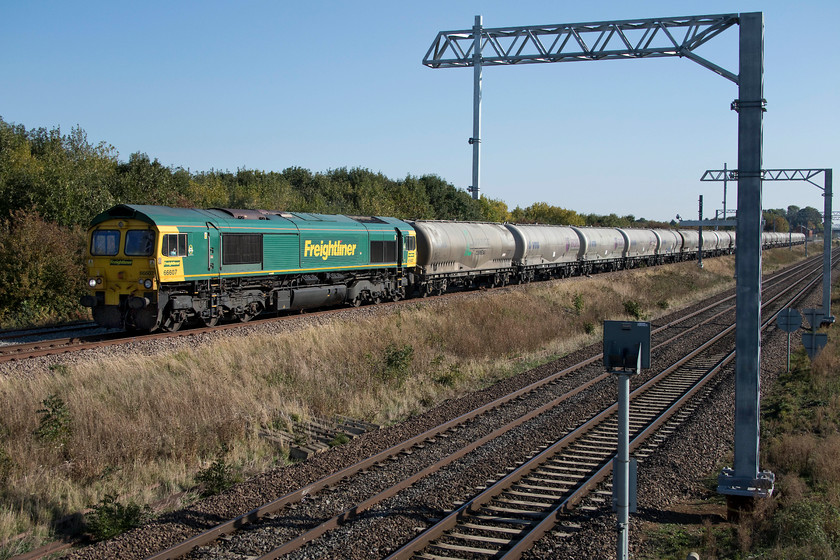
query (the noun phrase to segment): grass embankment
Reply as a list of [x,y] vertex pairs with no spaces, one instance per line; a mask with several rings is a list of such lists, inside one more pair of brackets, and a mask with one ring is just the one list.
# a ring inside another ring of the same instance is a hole
[[[718,495],[703,503],[687,504],[687,510],[705,518],[702,525],[648,525],[645,536],[649,544],[655,544],[655,551],[646,558],[683,560],[689,551],[697,551],[702,559],[721,558],[764,558],[776,560],[837,559],[840,554],[840,331],[836,326],[824,330],[828,337],[827,345],[812,364],[802,346],[791,356],[791,373],[782,373],[762,402],[761,467],[777,475],[773,498],[757,502],[756,511],[736,524],[724,523],[725,499]],[[832,309],[840,305],[840,282],[832,286]],[[711,492],[716,488],[717,471],[709,474],[707,482]]]
[[[288,427],[293,419],[338,413],[383,424],[399,421],[457,395],[487,385],[601,339],[600,325],[603,318],[653,318],[733,286],[734,257],[707,259],[703,271],[693,263],[635,270],[618,276],[598,276],[494,291],[440,305],[409,304],[392,313],[368,319],[338,320],[286,334],[223,338],[207,346],[186,348],[172,354],[96,361],[52,368],[39,374],[0,379],[0,533],[0,557],[27,549],[47,537],[55,521],[98,503],[100,512],[113,508],[113,495],[122,503],[148,504],[186,490],[185,501],[195,498],[196,475],[204,468],[202,480],[237,475],[245,477],[286,462],[288,456],[257,436],[260,429]],[[770,270],[802,258],[803,250],[766,252],[765,267]]]

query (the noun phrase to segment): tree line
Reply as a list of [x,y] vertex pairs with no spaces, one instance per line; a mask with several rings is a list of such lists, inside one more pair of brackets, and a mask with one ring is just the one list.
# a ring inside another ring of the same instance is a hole
[[820,212],[815,208],[808,206],[801,208],[795,205],[791,205],[784,209],[772,209],[764,211],[763,216],[765,221],[764,230],[767,231],[785,232],[796,230],[801,227],[818,232],[823,232],[823,218]]
[[584,214],[543,202],[510,209],[504,201],[484,197],[477,201],[436,175],[407,176],[399,181],[363,168],[341,168],[315,173],[299,167],[290,167],[280,172],[246,169],[191,172],[177,166],[166,166],[144,153],[132,153],[127,161],[120,161],[115,148],[105,142],[92,143],[78,125],[63,135],[59,127],[28,129],[22,125],[5,122],[0,116],[0,219],[9,219],[18,210],[36,211],[46,220],[64,227],[84,226],[98,213],[117,203],[148,204],[187,207],[261,208],[279,210],[335,214],[392,216],[404,219],[438,219],[578,225],[624,226],[660,224],[632,216]]

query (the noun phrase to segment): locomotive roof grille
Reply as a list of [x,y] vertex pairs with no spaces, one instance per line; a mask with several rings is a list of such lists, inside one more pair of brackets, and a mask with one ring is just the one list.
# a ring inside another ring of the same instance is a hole
[[378,217],[372,216],[356,216],[348,215],[347,217],[361,223],[372,223],[385,224],[388,223]]

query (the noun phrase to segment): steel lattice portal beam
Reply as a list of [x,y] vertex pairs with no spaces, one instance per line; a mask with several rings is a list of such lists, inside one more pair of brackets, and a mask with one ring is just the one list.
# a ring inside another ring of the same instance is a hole
[[[762,181],[806,181],[823,190],[825,188],[812,180],[826,170],[819,167],[819,169],[769,169],[761,171],[761,177]],[[714,181],[718,182],[726,180],[737,180],[738,176],[738,170],[706,170],[700,180],[704,182]]]
[[[832,180],[833,170],[828,168],[815,168],[811,169],[767,169],[760,171],[761,182],[774,181],[802,181],[810,183],[823,191],[825,209],[822,213],[824,221],[823,289],[823,313],[824,321],[830,323],[834,322],[830,307],[831,301],[830,291],[831,287],[831,233],[833,229],[833,216],[832,207],[833,191]],[[711,181],[738,180],[738,170],[724,170],[707,170],[701,177],[701,181]],[[815,180],[822,174],[823,176],[823,185],[818,184]]]
[[[651,58],[677,56],[687,58],[737,83],[739,76],[706,60],[694,53],[697,48],[739,22],[738,14],[712,15],[531,26],[481,28],[481,64],[487,66],[559,62]],[[425,56],[422,64],[434,68],[447,68],[473,66],[474,62],[475,29],[439,32]]]

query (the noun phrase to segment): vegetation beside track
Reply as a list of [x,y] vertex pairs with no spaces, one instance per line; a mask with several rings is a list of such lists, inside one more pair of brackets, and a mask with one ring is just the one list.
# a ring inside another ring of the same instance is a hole
[[[772,499],[758,501],[755,513],[736,524],[725,522],[726,506],[722,496],[715,495],[708,500],[682,504],[675,509],[703,520],[698,524],[645,524],[646,558],[683,560],[690,551],[697,551],[702,559],[723,558],[765,558],[773,560],[828,560],[840,557],[840,413],[840,331],[836,325],[823,331],[828,335],[828,344],[812,364],[802,346],[791,355],[791,372],[781,374],[762,401],[761,467],[776,474],[776,488]],[[840,307],[840,282],[832,286],[832,310]],[[709,474],[706,485],[712,495],[716,488],[718,470]]]
[[[80,512],[138,511],[136,507],[181,494],[181,500],[167,500],[168,507],[179,506],[206,491],[208,472],[223,486],[238,477],[250,476],[287,461],[286,455],[258,436],[261,430],[289,427],[291,420],[337,413],[382,424],[400,421],[448,399],[490,384],[600,340],[600,322],[605,318],[655,318],[733,286],[734,256],[707,259],[702,271],[692,262],[491,291],[476,297],[455,298],[427,306],[421,299],[377,316],[337,320],[285,334],[218,337],[211,346],[186,347],[174,353],[53,366],[48,372],[0,378],[0,505],[0,557],[29,549],[56,532],[82,530]],[[769,271],[803,258],[803,247],[765,252],[764,265]]]

